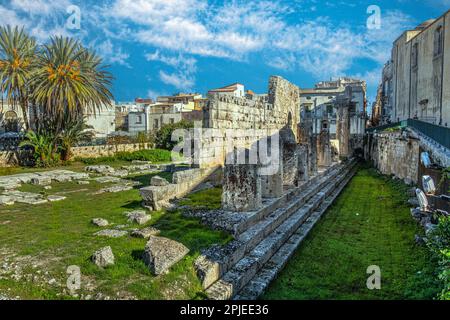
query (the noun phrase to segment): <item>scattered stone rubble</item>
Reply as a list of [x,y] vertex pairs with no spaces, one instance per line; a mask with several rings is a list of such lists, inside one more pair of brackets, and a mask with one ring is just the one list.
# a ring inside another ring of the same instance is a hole
[[142,225],[146,223],[151,220],[151,215],[147,215],[145,211],[141,210],[136,210],[138,211],[126,212],[125,215],[127,216],[129,224],[130,223],[136,223],[140,225]]
[[107,229],[99,231],[95,233],[94,234],[94,235],[99,236],[111,238],[118,238],[126,236],[128,233],[127,231],[110,229]]
[[78,180],[89,179],[89,174],[83,173],[74,172],[67,170],[54,170],[50,171],[31,173],[25,173],[13,175],[4,176],[0,176],[0,189],[7,190],[11,190],[15,189],[20,188],[22,184],[33,184],[45,186],[45,185],[49,185],[52,181],[59,182],[77,181]]
[[144,262],[149,268],[151,272],[155,275],[159,275],[167,273],[170,267],[181,260],[189,253],[189,249],[182,244],[173,240],[166,238],[161,237],[151,236],[145,247],[143,257]]
[[66,197],[64,196],[55,195],[51,195],[47,197],[48,201],[53,202],[61,201],[66,199]]
[[92,255],[92,259],[93,263],[100,267],[104,268],[111,265],[114,265],[114,261],[115,259],[112,250],[110,246],[109,246],[102,248],[97,251]]
[[165,179],[159,176],[155,176],[151,178],[151,186],[165,186],[169,185],[169,182]]
[[100,218],[95,218],[90,222],[95,225],[100,227],[104,227],[109,225],[109,223],[106,219]]
[[143,229],[137,229],[132,231],[131,235],[132,237],[148,239],[152,236],[156,236],[160,234],[160,230],[157,229],[153,227],[147,227]]

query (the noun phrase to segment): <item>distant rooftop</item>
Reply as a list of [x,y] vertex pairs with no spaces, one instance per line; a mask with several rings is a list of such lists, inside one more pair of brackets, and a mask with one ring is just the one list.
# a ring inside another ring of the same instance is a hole
[[211,90],[209,90],[209,93],[220,93],[233,92],[237,90],[239,85],[243,86],[243,85],[239,83],[236,83],[223,87]]

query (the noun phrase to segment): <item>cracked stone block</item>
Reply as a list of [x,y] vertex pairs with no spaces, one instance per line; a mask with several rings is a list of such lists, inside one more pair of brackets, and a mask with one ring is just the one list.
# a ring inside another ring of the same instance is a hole
[[115,185],[115,186],[104,188],[95,193],[95,194],[110,193],[115,193],[132,190],[133,188],[133,186],[129,185]]
[[115,169],[110,166],[106,165],[95,165],[93,166],[87,166],[85,169],[85,171],[92,172],[100,174],[107,174],[115,172]]
[[102,268],[112,265],[114,265],[114,261],[115,259],[112,250],[110,246],[107,246],[97,251],[92,255],[92,259],[93,263]]
[[159,176],[155,176],[151,178],[151,186],[165,186],[169,185],[169,182],[165,179]]
[[13,198],[8,196],[0,195],[0,205],[13,205],[15,203]]
[[142,225],[146,223],[151,220],[151,215],[147,215],[145,211],[139,210],[137,211],[127,212],[125,213],[128,219],[128,222],[133,223],[138,223],[136,224]]
[[61,201],[66,199],[66,197],[64,196],[52,195],[47,197],[48,201],[53,202]]
[[126,170],[118,170],[109,174],[113,175],[111,176],[118,177],[127,177],[129,174],[130,173]]
[[255,210],[261,207],[262,203],[261,177],[259,173],[259,169],[257,165],[247,164],[226,164],[224,167],[224,178],[222,200],[222,205],[225,210],[241,212]]
[[92,224],[93,224],[100,227],[104,227],[109,225],[109,222],[105,219],[100,218],[96,218],[91,220]]
[[126,231],[121,230],[105,229],[107,230],[102,230],[95,233],[93,235],[106,237],[113,238],[119,238],[127,235],[129,233]]
[[149,238],[152,236],[156,236],[160,234],[160,230],[157,229],[153,227],[146,227],[148,228],[134,230],[131,234],[132,237],[148,239]]
[[170,239],[161,237],[151,236],[145,247],[143,256],[143,260],[153,274],[156,275],[164,274],[168,272],[169,268],[181,260],[189,253],[189,249],[187,247],[180,243]]
[[38,176],[40,177],[35,177],[31,179],[31,184],[35,185],[46,186],[50,185],[51,183],[51,178],[44,176]]
[[101,183],[117,183],[122,181],[122,179],[118,177],[108,176],[104,176],[102,177],[98,177],[94,179],[96,182]]

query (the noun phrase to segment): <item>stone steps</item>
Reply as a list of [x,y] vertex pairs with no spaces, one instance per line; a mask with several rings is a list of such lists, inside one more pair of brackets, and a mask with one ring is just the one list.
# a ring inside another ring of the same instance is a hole
[[289,202],[298,198],[302,196],[304,191],[309,188],[316,185],[320,180],[327,179],[335,175],[338,170],[344,169],[345,165],[340,163],[332,166],[324,170],[325,171],[316,175],[299,187],[290,190],[284,193],[282,197],[274,199],[266,199],[266,202],[263,208],[258,211],[254,212],[244,221],[234,226],[234,234],[235,236],[243,233],[247,230],[252,226],[265,218],[270,215],[276,210],[285,206]]
[[324,203],[327,203],[327,199],[332,196],[334,191],[340,189],[348,178],[351,171],[356,163],[350,163],[331,171],[316,182],[316,184],[306,189],[306,193],[302,200],[296,199],[282,210],[271,215],[264,221],[255,225],[250,229],[251,233],[244,233],[239,240],[246,245],[246,251],[241,259],[235,263],[230,261],[227,265],[235,264],[225,272],[222,272],[223,276],[206,290],[208,297],[215,300],[225,300],[233,298],[256,274],[267,262],[286,242],[295,231],[309,218],[312,213]]
[[270,284],[282,270],[295,252],[296,250],[325,212],[345,187],[355,173],[355,169],[354,168],[341,184],[321,205],[318,209],[313,212],[310,216],[294,233],[288,240],[270,259],[253,278],[250,282],[247,283],[234,299],[235,300],[256,300],[264,293]]
[[247,223],[247,231],[235,235],[235,240],[225,246],[216,248],[204,254],[199,261],[196,268],[205,290],[212,284],[219,279],[250,251],[255,248],[258,244],[291,215],[321,190],[340,173],[347,168],[345,164],[338,164],[326,170],[320,175],[318,175],[300,187],[285,194],[286,198],[289,196],[290,202],[286,203],[279,208],[279,203],[272,202],[268,207],[272,210],[271,214],[263,214],[267,209],[261,210],[253,216],[251,224]]

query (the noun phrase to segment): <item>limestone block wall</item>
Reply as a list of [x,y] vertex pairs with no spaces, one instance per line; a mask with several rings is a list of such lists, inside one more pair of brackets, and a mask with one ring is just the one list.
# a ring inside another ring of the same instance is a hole
[[[288,81],[278,76],[274,76],[269,79],[269,88],[268,95],[257,96],[252,99],[223,95],[210,95],[208,104],[204,112],[203,126],[205,133],[214,129],[213,136],[204,133],[199,141],[201,153],[199,161],[200,166],[223,165],[228,152],[235,147],[251,149],[255,142],[276,132],[287,126],[291,128],[297,140],[297,125],[300,121],[298,107],[300,103],[300,89]],[[237,131],[240,131],[239,137],[230,138],[230,135],[236,135]]]
[[413,183],[417,184],[419,179],[418,174],[420,155],[420,144],[418,140],[404,135],[400,132],[393,133],[380,133],[368,136],[365,148],[366,158],[372,161],[375,168],[376,168],[382,173],[388,175],[393,175],[403,180],[408,183]]
[[194,169],[179,171],[173,174],[172,183],[162,186],[150,186],[140,189],[140,193],[144,201],[144,205],[154,210],[160,210],[170,205],[170,200],[182,197],[191,192],[196,187],[203,182],[208,181],[210,176],[214,176],[215,169],[211,168],[206,169]]
[[91,146],[75,147],[72,149],[73,157],[80,158],[96,158],[106,156],[112,156],[118,152],[131,152],[139,150],[143,147],[146,149],[150,149],[152,145],[148,144],[143,145],[135,144],[122,144],[118,145],[109,145]]

